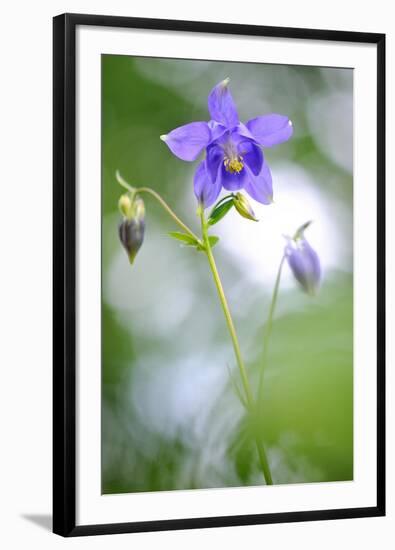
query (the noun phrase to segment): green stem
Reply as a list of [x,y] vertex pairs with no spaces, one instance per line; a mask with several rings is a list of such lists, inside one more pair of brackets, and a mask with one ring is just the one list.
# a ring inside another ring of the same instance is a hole
[[152,189],[147,187],[136,188],[136,193],[145,193],[149,194],[155,198],[168,213],[179,226],[188,234],[192,237],[199,243],[201,242],[198,236],[181,220],[164,200],[161,196]]
[[[243,359],[241,353],[239,342],[233,321],[215,261],[212,251],[208,236],[207,223],[204,214],[204,210],[200,206],[200,216],[201,220],[202,234],[205,250],[212,273],[226,321],[231,338],[237,363],[239,369],[248,408],[251,415],[254,415],[255,407],[255,403]],[[265,451],[262,443],[258,437],[256,437],[256,444],[259,458],[262,470],[266,482],[269,486],[273,484],[272,478]]]
[[258,393],[258,407],[261,408],[263,400],[263,388],[264,374],[267,365],[268,357],[269,342],[272,330],[274,312],[276,306],[280,282],[283,264],[284,264],[285,256],[283,256],[280,262],[276,278],[274,287],[270,306],[267,320],[265,325],[264,340],[263,355],[259,378]]
[[232,341],[234,351],[239,368],[245,394],[249,405],[253,404],[254,401],[248,378],[242,357],[239,343],[231,314],[219,275],[208,237],[207,224],[204,217],[203,209],[201,209],[201,213],[202,233],[205,250],[217,290]]
[[[117,170],[116,177],[120,185],[130,192],[134,196],[138,193],[147,193],[154,197],[179,226],[199,243],[204,245],[204,250],[207,256],[214,279],[232,341],[235,354],[241,377],[246,398],[246,406],[252,416],[255,412],[255,403],[244,363],[242,357],[239,343],[233,321],[216,265],[208,236],[207,223],[205,219],[203,207],[199,207],[202,229],[203,243],[199,238],[175,213],[159,194],[149,187],[134,188],[124,180]],[[256,443],[259,459],[265,480],[268,485],[272,485],[273,483],[269,466],[263,445],[258,436],[256,436]]]

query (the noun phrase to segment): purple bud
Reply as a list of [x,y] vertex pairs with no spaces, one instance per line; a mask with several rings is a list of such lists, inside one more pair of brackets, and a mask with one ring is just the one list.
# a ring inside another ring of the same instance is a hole
[[128,214],[128,217],[125,216],[119,227],[119,238],[128,255],[130,263],[132,264],[144,240],[145,224],[145,211],[144,204],[141,198],[137,197],[131,204]]
[[285,255],[292,272],[304,291],[311,295],[315,295],[319,288],[321,280],[321,268],[318,255],[308,242],[304,236],[304,231],[310,223],[308,223],[299,228],[293,238],[287,238],[287,244],[285,248]]

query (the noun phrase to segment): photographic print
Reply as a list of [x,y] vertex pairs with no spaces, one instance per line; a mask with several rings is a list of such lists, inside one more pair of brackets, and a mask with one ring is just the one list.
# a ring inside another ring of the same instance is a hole
[[102,114],[102,249],[101,493],[111,494],[327,482],[353,481],[353,68],[341,68],[156,58],[105,54],[101,56]]
[[76,14],[64,14],[54,18],[54,203],[53,531],[63,536],[75,536],[385,516],[385,34]]

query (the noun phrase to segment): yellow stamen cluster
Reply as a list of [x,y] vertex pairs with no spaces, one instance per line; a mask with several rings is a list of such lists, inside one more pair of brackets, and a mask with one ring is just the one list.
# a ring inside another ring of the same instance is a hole
[[233,174],[237,174],[240,173],[244,166],[242,160],[242,156],[237,156],[239,157],[228,159],[230,158],[225,158],[224,163],[225,169],[229,172]]

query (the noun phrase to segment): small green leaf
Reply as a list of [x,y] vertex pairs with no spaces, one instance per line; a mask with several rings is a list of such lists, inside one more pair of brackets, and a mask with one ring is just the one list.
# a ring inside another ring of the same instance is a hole
[[208,223],[209,225],[213,225],[219,222],[229,211],[232,208],[233,204],[233,199],[231,196],[229,199],[219,204],[213,208],[208,219]]
[[[209,245],[210,243],[211,248],[216,245],[219,240],[219,237],[214,236],[216,235],[211,235],[208,239]],[[200,252],[204,252],[205,248],[206,247],[202,244],[198,244],[196,247],[196,249]]]
[[[185,233],[173,231],[169,232],[169,236],[181,242],[185,245],[195,247],[199,251],[204,251],[205,249],[200,242],[191,236]],[[216,236],[209,236],[208,239],[210,246],[213,247],[216,245],[220,238]]]
[[208,239],[210,246],[213,247],[218,243],[219,239],[219,237],[217,236],[209,236]]
[[193,237],[187,234],[179,232],[173,231],[169,232],[169,236],[175,239],[176,240],[180,241],[184,244],[188,246],[199,246],[199,244],[197,240]]
[[[218,242],[219,241],[219,237],[215,236],[209,236],[208,239],[210,246],[210,247],[214,247]],[[197,248],[198,251],[204,251],[205,249],[203,245],[198,244],[196,248]]]

